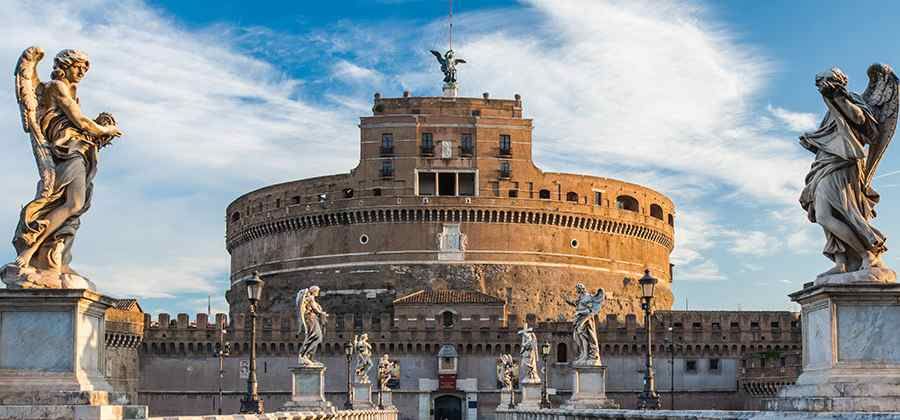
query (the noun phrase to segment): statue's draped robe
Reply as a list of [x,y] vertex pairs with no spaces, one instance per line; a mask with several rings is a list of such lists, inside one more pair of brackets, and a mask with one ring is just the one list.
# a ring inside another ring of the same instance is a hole
[[311,361],[314,354],[318,346],[323,341],[323,331],[321,323],[321,318],[322,310],[320,305],[311,296],[307,296],[306,311],[301,315],[306,326],[306,335],[300,349],[300,357]]
[[[80,180],[75,184],[83,190],[78,192],[84,197],[83,207],[71,215],[55,232],[42,238],[42,246],[62,240],[65,246],[61,261],[55,262],[61,265],[64,272],[69,272],[68,264],[71,259],[71,248],[75,233],[80,225],[80,218],[90,207],[93,179],[96,173],[99,154],[99,141],[78,129],[65,113],[55,102],[46,107],[38,107],[40,128],[49,144],[51,153],[55,166],[55,182],[51,194],[47,197],[41,197],[42,185],[38,185],[38,196],[26,205],[22,210],[13,241],[17,253],[21,253],[25,248],[33,246],[47,227],[47,214],[64,204],[70,188],[74,188],[73,181]],[[47,263],[47,256],[40,252],[35,254],[34,261],[43,264]]]
[[599,345],[596,330],[595,317],[592,311],[593,302],[593,297],[588,293],[581,293],[576,302],[576,311],[574,321],[573,338],[579,350],[579,353],[575,363],[587,363],[599,360]]
[[[800,203],[807,212],[810,221],[816,222],[815,198],[826,199],[836,217],[846,223],[867,250],[883,249],[886,237],[868,222],[875,216],[874,207],[878,200],[878,195],[869,185],[865,185],[866,151],[863,147],[877,139],[877,123],[866,103],[856,94],[850,93],[849,101],[863,110],[864,122],[857,124],[845,117],[840,109],[829,99],[825,100],[828,111],[818,131],[803,135],[800,140],[801,145],[817,155],[806,178],[806,185],[801,194]],[[843,254],[853,250],[848,245],[826,229],[826,242],[823,253],[833,261],[835,254]]]

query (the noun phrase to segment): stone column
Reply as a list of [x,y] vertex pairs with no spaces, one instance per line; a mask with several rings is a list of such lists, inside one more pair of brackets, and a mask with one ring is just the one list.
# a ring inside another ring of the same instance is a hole
[[284,411],[312,411],[321,410],[334,411],[332,404],[325,399],[325,374],[326,368],[321,365],[296,366],[290,369],[293,377],[292,384],[292,397],[283,407]]
[[782,388],[778,397],[765,401],[769,410],[808,411],[900,411],[900,335],[896,332],[900,321],[900,284],[852,283],[812,285],[790,295],[791,299],[802,306],[803,371],[795,385]]
[[146,406],[127,406],[126,394],[113,392],[105,377],[106,342],[104,317],[106,310],[114,304],[114,300],[93,291],[81,289],[1,289],[0,294],[0,419],[76,418],[81,419],[98,419],[147,418]]

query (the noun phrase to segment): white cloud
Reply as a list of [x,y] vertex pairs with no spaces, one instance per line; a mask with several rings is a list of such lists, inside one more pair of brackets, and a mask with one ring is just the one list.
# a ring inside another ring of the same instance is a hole
[[372,69],[363,67],[345,60],[340,60],[332,66],[332,75],[337,78],[348,82],[361,83],[371,86],[380,83],[383,77],[380,73]]
[[707,259],[698,264],[692,266],[685,269],[681,269],[676,272],[676,281],[688,280],[689,281],[715,281],[727,279],[725,275],[721,273],[717,264],[711,260]]
[[745,231],[738,231],[730,230],[722,232],[722,236],[728,239],[730,243],[729,252],[738,255],[743,255],[761,257],[759,256],[771,255],[779,251],[781,244],[779,239],[765,232],[757,230]]
[[809,131],[815,128],[816,126],[818,116],[816,114],[790,111],[780,107],[775,107],[770,104],[765,108],[771,115],[775,117],[788,127],[789,130],[800,132]]

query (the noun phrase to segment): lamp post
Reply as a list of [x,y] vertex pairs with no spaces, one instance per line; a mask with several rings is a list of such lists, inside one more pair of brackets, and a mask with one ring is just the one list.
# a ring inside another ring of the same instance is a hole
[[670,354],[670,358],[669,362],[670,366],[670,410],[674,410],[674,402],[675,398],[674,393],[675,388],[674,379],[675,366],[674,359],[675,361],[674,331],[670,320],[670,325],[668,329],[670,335],[669,344],[668,350]]
[[240,414],[264,414],[264,406],[263,402],[259,397],[257,388],[256,367],[256,304],[260,299],[261,293],[264,283],[261,279],[258,272],[254,272],[252,276],[244,280],[247,287],[251,325],[250,332],[250,363],[246,399],[241,400]]
[[353,397],[351,365],[351,360],[353,352],[353,346],[349,342],[344,344],[344,351],[346,359],[347,373],[347,398],[343,408],[346,410],[352,410],[353,406],[352,401]]
[[548,367],[549,357],[551,350],[551,345],[549,342],[545,342],[541,348],[541,353],[543,364],[543,373],[544,379],[542,383],[541,396],[540,408],[544,408],[548,409],[551,408],[548,392],[548,383],[550,378],[548,373],[549,371]]
[[224,338],[227,332],[223,325],[221,330],[219,343],[219,347],[215,353],[215,355],[219,360],[218,394],[218,401],[217,414],[222,415],[223,389],[224,367],[224,358],[230,355],[230,343],[224,342]]
[[642,293],[642,298],[641,307],[644,312],[644,317],[646,336],[647,340],[646,344],[647,350],[645,356],[645,365],[644,388],[638,399],[638,409],[660,409],[660,404],[659,397],[656,391],[652,363],[652,336],[651,307],[655,285],[659,281],[651,276],[649,270],[645,270],[645,274],[639,281]]

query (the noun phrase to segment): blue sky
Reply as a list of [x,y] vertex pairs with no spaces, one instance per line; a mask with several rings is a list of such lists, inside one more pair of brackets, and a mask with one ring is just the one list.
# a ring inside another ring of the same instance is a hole
[[[607,176],[649,185],[673,197],[678,209],[675,292],[677,306],[701,309],[793,309],[786,296],[830,265],[820,254],[823,239],[820,230],[807,222],[796,200],[812,156],[796,144],[797,134],[816,125],[823,108],[812,83],[814,74],[835,64],[845,70],[855,91],[865,89],[867,65],[900,57],[896,26],[900,2],[694,2],[534,0],[521,1],[456,1],[454,48],[470,62],[459,70],[463,95],[505,97],[521,92],[528,117],[535,119],[535,159],[544,169]],[[28,5],[3,0],[0,22],[9,34],[0,41],[0,66],[12,69],[21,50],[34,43],[52,54],[63,48],[80,48],[92,56],[92,68],[79,90],[86,112],[113,111],[127,136],[103,152],[92,211],[85,217],[76,245],[74,265],[112,295],[140,297],[146,311],[204,312],[209,294],[215,310],[223,310],[229,260],[223,244],[225,206],[241,193],[271,183],[349,170],[358,157],[358,116],[367,114],[373,93],[433,95],[439,92],[440,74],[427,50],[446,46],[445,0],[294,2],[92,0]],[[0,210],[0,237],[11,237],[20,205],[30,198],[36,177],[25,134],[21,132],[10,78],[0,81],[0,121],[3,175],[0,194],[9,198]],[[892,239],[899,238],[900,182],[900,159],[892,149],[882,164],[876,186],[883,195],[876,224]],[[13,260],[12,246],[0,247],[0,259]],[[886,262],[897,266],[900,254],[889,250]],[[41,71],[46,79],[51,60],[45,59]]]

